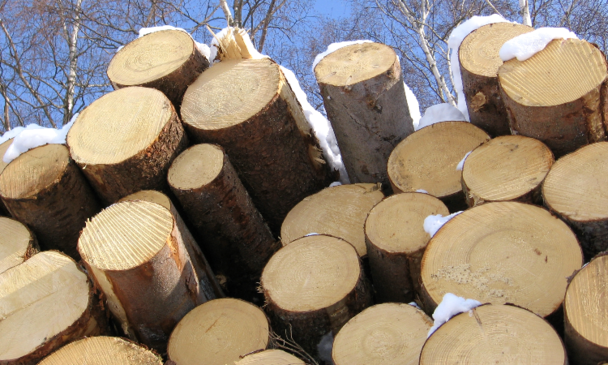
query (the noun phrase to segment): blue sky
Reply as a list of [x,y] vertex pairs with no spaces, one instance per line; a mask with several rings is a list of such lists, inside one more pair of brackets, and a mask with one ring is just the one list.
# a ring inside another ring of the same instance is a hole
[[347,15],[350,7],[345,0],[315,0],[315,6],[314,4],[316,10],[323,15],[330,17],[338,17]]

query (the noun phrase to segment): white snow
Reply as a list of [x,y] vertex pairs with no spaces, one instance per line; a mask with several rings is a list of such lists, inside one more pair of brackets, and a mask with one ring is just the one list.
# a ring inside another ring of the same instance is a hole
[[329,186],[330,187],[334,187],[342,185],[343,184],[339,181],[334,181],[336,182],[332,182]]
[[425,232],[429,233],[430,237],[432,238],[442,226],[454,217],[463,211],[459,211],[444,217],[440,214],[434,215],[430,215],[425,218],[423,225]]
[[332,330],[322,337],[320,341],[317,346],[319,358],[327,364],[333,364],[332,353],[333,343],[334,339]]
[[418,125],[421,118],[419,103],[416,96],[404,81],[404,86],[406,98],[409,110],[413,123],[415,130]]
[[509,22],[509,21],[499,15],[495,14],[490,16],[474,16],[457,27],[452,32],[448,40],[448,49],[450,53],[451,69],[452,77],[454,84],[454,88],[457,94],[458,103],[457,101],[458,109],[460,110],[467,120],[469,120],[469,118],[466,101],[463,90],[462,79],[460,71],[460,66],[458,54],[458,50],[465,37],[473,31],[485,25],[494,23]]
[[469,156],[472,151],[468,151],[463,158],[458,164],[456,168],[457,171],[462,171],[463,169],[466,158]]
[[427,191],[423,189],[417,189],[416,192],[421,193],[428,194],[428,191]]
[[[190,36],[194,40],[195,45],[204,56],[211,62],[210,57],[210,49],[206,44],[197,42],[192,35],[182,28],[175,27],[170,25],[164,25],[160,26],[150,27],[140,29],[138,38],[140,38],[151,33],[167,30],[175,30],[184,32]],[[120,46],[117,50],[117,52],[124,47]]]
[[466,117],[460,110],[448,103],[441,103],[427,108],[424,114],[417,125],[415,125],[415,131],[420,129],[439,122],[450,121],[467,121]]
[[369,40],[356,40],[354,41],[348,41],[333,43],[328,46],[326,51],[317,55],[313,61],[312,70],[314,75],[314,70],[316,66],[323,58],[341,48],[355,44],[368,43],[374,43]]
[[319,235],[319,233],[313,232],[306,234],[304,237]]
[[412,302],[408,303],[408,304],[418,309],[421,309],[419,305],[415,302]]
[[531,57],[538,52],[542,51],[553,39],[567,39],[571,38],[578,39],[575,33],[565,28],[560,28],[544,27],[515,37],[504,43],[499,52],[501,59],[505,62],[513,58],[516,58],[520,61],[524,61]]
[[461,313],[470,311],[482,304],[476,300],[463,298],[451,293],[446,293],[443,298],[441,303],[437,307],[433,313],[434,325],[429,331],[427,338],[431,336],[440,326],[456,315]]

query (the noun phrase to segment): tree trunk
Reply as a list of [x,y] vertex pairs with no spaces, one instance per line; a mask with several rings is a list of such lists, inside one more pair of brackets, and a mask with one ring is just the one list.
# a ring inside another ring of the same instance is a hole
[[169,100],[160,91],[139,87],[130,87],[112,92],[96,100],[82,112],[68,133],[67,140],[71,155],[79,166],[106,206],[123,197],[138,191],[147,189],[168,191],[166,175],[170,165],[174,158],[187,147],[188,141],[177,115]]
[[235,363],[235,365],[306,365],[304,361],[284,351],[276,349],[273,349],[255,353],[245,356],[240,360]]
[[71,159],[67,148],[63,145],[51,144],[29,150],[11,162],[4,170],[0,176],[0,196],[15,219],[27,225],[35,234],[42,249],[53,249],[60,250],[77,260],[81,259],[76,248],[80,232],[85,225],[85,221],[98,212],[100,208],[96,198],[78,168]]
[[347,172],[352,183],[389,183],[386,168],[389,155],[398,143],[412,133],[414,129],[406,99],[399,59],[393,50],[386,45],[375,43],[363,43],[348,46],[340,49],[323,58],[315,68],[315,75],[324,101],[324,105],[336,136]]
[[541,185],[554,162],[553,154],[549,148],[538,140],[521,136],[502,136],[493,139],[476,148],[467,158],[462,171],[462,187],[469,207],[480,205],[487,202],[508,201],[514,201],[542,205]]
[[443,201],[451,212],[467,209],[461,182],[461,171],[457,170],[457,166],[467,153],[491,138],[481,129],[467,122],[440,122],[421,129],[404,140],[394,149],[388,161],[388,172],[393,191],[397,193],[423,190]]
[[335,335],[348,320],[371,304],[371,292],[355,249],[343,239],[322,235],[316,235],[299,239],[284,247],[273,256],[264,269],[261,280],[261,285],[266,301],[266,310],[270,317],[274,329],[280,336],[292,334],[293,340],[312,356],[318,358],[318,345],[323,336],[331,332]]
[[253,204],[224,151],[221,147],[209,144],[200,144],[189,148],[176,158],[168,173],[168,183],[186,213],[188,219],[197,228],[205,253],[209,256],[214,271],[223,278],[229,295],[251,301],[259,295],[257,288],[262,270],[274,252],[280,248],[280,243],[273,238],[272,234]]
[[332,357],[335,365],[367,365],[372,364],[395,365],[418,365],[419,356],[433,322],[423,311],[407,304],[387,303],[373,306],[365,310],[354,317],[343,327],[337,335],[333,344],[333,350]]
[[269,59],[224,60],[202,74],[187,90],[182,106],[182,115],[185,126],[192,139],[199,143],[217,143],[225,149],[254,203],[274,233],[278,233],[283,220],[291,208],[307,196],[317,192],[335,179],[322,155],[318,142],[306,120],[301,108],[278,65]]
[[[3,158],[5,154],[7,149],[9,148],[12,143],[13,139],[9,139],[0,145],[0,174],[2,173],[5,168],[8,164],[3,161]],[[9,216],[10,218],[10,213],[0,198],[0,215],[3,216]]]
[[108,67],[107,75],[115,89],[133,86],[141,86],[161,90],[169,99],[178,111],[184,94],[188,86],[205,70],[209,67],[209,60],[202,54],[189,34],[178,30],[166,30],[152,33],[132,41],[115,54]]
[[447,207],[438,199],[428,194],[414,193],[403,193],[394,195],[377,204],[370,212],[365,223],[365,237],[371,271],[377,302],[398,302],[407,303],[416,299],[420,290],[420,266],[423,254],[430,237],[428,233],[424,231],[424,221],[427,216],[440,214],[444,216],[450,215]]
[[35,255],[24,263],[6,271],[0,275],[0,318],[0,364],[6,365],[13,364],[35,364],[49,354],[69,342],[88,336],[103,334],[107,331],[105,319],[96,306],[96,299],[86,274],[80,270],[72,259],[61,253],[54,251],[46,251]]
[[472,32],[464,39],[459,49],[460,68],[464,92],[471,123],[484,130],[492,137],[511,134],[506,110],[500,94],[499,85],[497,74],[499,68],[503,63],[498,52],[505,42],[517,36],[535,30],[531,27],[515,23],[494,23],[483,26]]
[[607,62],[601,51],[588,42],[574,39],[557,39],[548,44],[546,48],[529,59],[522,62],[515,59],[506,62],[499,68],[498,75],[501,88],[501,94],[505,104],[509,118],[510,127],[513,133],[535,138],[545,143],[558,158],[587,144],[606,140],[605,125],[608,121],[607,85]]
[[35,254],[39,252],[39,246],[33,233],[23,224],[15,220],[5,217],[0,217],[0,274],[11,268],[20,264],[27,260]]
[[105,209],[88,222],[80,238],[78,247],[89,273],[94,277],[96,284],[106,296],[109,308],[120,323],[125,334],[161,352],[165,351],[169,335],[181,318],[196,306],[206,301],[205,294],[213,288],[201,289],[191,262],[188,257],[181,233],[171,212],[159,204],[142,201],[129,201],[115,204]]
[[179,323],[171,335],[168,346],[168,358],[180,365],[194,365],[198,364],[215,365],[233,364],[246,354],[256,351],[265,350],[269,345],[271,333],[267,317],[260,308],[248,302],[232,298],[224,298],[210,301],[196,308],[187,314]]

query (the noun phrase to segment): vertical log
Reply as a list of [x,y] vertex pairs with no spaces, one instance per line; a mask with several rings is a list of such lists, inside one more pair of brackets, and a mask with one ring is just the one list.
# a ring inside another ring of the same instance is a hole
[[9,269],[22,263],[27,260],[39,251],[39,247],[36,239],[33,233],[23,224],[15,220],[5,217],[0,217],[0,274]]

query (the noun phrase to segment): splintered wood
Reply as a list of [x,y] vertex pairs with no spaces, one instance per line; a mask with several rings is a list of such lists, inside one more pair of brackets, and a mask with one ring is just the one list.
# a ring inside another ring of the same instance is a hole
[[33,233],[23,224],[15,220],[5,217],[0,217],[0,274],[9,269],[22,263],[27,260],[39,251],[39,246]]

